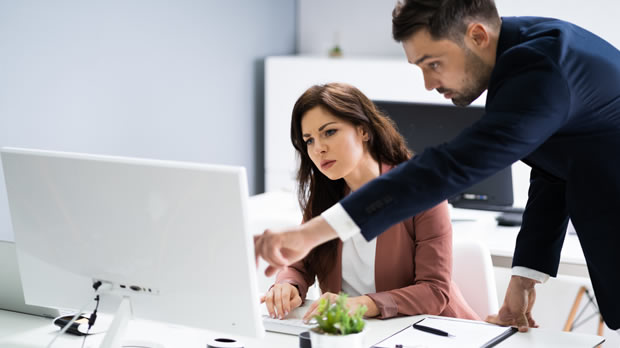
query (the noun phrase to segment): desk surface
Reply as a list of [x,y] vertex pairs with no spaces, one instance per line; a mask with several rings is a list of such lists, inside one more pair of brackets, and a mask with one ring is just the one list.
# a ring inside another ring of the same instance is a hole
[[[0,310],[0,347],[15,348],[41,347],[47,345],[57,332],[57,328],[51,324],[51,319]],[[205,348],[208,341],[221,336],[209,331],[145,321],[131,321],[126,335],[126,339],[143,340],[151,340],[163,345],[167,348],[179,347],[190,348]],[[539,329],[533,329],[526,333],[517,333],[496,347],[501,348],[520,347],[537,348],[548,348],[593,347],[602,341],[602,337],[591,335]],[[388,336],[418,320],[424,316],[415,316],[385,320],[368,320],[365,344],[369,346],[378,342]],[[263,339],[241,339],[246,348],[293,348],[298,347],[298,338],[294,336],[274,333],[267,333]],[[53,347],[81,347],[82,337],[65,334],[54,343]],[[101,334],[87,337],[85,347],[97,347],[103,338]]]
[[[452,209],[452,216],[453,236],[454,240],[476,240],[483,241],[490,250],[494,266],[510,268],[512,264],[512,258],[516,240],[520,227],[518,226],[514,227],[498,226],[495,217],[500,213],[473,210],[459,209]],[[585,259],[577,235],[569,232],[566,235],[560,258],[560,264],[558,273],[572,276],[589,277]]]

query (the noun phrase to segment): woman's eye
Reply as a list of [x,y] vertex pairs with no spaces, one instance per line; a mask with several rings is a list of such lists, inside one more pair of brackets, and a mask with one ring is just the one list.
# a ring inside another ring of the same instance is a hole
[[337,130],[335,129],[329,129],[331,130],[326,130],[325,133],[326,136],[330,136],[336,133]]
[[310,138],[306,140],[305,143],[307,146],[312,144],[313,143],[313,139],[311,138]]

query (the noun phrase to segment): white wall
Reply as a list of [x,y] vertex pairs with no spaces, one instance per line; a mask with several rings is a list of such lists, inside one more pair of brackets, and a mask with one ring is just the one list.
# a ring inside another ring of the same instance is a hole
[[300,54],[327,55],[328,50],[338,43],[346,56],[394,56],[405,57],[401,47],[391,37],[391,13],[396,1],[392,0],[298,0],[298,17],[297,50]]
[[[323,55],[334,45],[336,36],[345,56],[404,56],[400,45],[393,41],[391,34],[391,13],[396,0],[340,0],[336,1],[324,0],[298,0],[298,52],[302,54]],[[594,0],[586,2],[577,0],[495,0],[501,16],[538,16],[553,17],[571,21],[595,33],[611,42],[615,47],[620,47],[620,32],[617,28],[618,14],[620,10],[620,2],[613,0]]]
[[[164,159],[243,165],[248,169],[250,192],[263,192],[263,57],[270,55],[295,53],[295,2],[290,0],[238,1],[233,2],[190,0],[137,0],[81,1],[77,0],[23,1],[0,0],[0,145]],[[12,239],[3,177],[0,173],[0,239]]]

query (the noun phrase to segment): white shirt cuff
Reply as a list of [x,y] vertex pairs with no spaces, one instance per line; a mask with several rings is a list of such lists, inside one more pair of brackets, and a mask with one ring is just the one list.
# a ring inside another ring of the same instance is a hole
[[535,280],[541,283],[545,283],[549,278],[550,277],[548,274],[535,270],[525,267],[519,266],[516,266],[512,267],[512,275],[520,276],[523,277]]
[[341,204],[337,203],[328,209],[324,211],[321,215],[332,228],[334,229],[341,240],[344,241],[350,238],[355,234],[360,233],[360,229],[351,218]]

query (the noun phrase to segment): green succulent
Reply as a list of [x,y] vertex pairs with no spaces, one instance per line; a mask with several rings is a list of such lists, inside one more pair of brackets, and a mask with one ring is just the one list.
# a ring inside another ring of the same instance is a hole
[[314,317],[317,322],[319,331],[329,334],[338,335],[347,335],[361,332],[365,324],[363,317],[368,308],[364,305],[358,307],[354,313],[350,313],[346,303],[348,295],[344,293],[340,293],[336,301],[332,303],[329,299],[323,298],[319,301],[317,313]]

